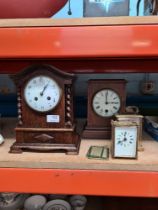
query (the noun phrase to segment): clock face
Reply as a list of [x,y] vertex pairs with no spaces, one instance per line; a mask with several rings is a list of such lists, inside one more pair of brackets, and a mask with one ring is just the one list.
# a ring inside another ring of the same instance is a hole
[[129,126],[125,127],[127,126],[123,127],[115,127],[115,131],[114,148],[114,156],[117,157],[134,158],[136,157],[137,147],[137,126]]
[[24,91],[24,97],[26,102],[29,107],[36,111],[41,112],[46,112],[51,110],[57,106],[60,100],[61,96],[61,90],[58,84],[57,84],[55,80],[47,76],[39,75],[29,80],[25,86]]
[[119,110],[121,105],[121,101],[119,95],[114,91],[110,89],[105,89],[98,91],[94,96],[92,101],[92,105],[94,112],[98,115],[102,117],[110,117],[116,114]]

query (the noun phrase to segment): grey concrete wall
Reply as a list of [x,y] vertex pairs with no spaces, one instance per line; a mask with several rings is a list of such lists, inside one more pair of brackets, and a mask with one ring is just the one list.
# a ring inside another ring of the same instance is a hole
[[[146,75],[144,74],[86,74],[84,75],[77,75],[77,78],[75,86],[76,95],[83,96],[81,95],[86,95],[87,91],[87,81],[90,79],[124,79],[128,81],[127,86],[127,93],[128,95],[132,95],[134,94],[136,95],[141,94],[140,89],[140,85],[141,81],[145,79],[146,77]],[[157,94],[158,92],[158,87],[157,83],[158,79],[158,74],[154,73],[149,75],[149,79],[155,81],[156,84],[155,89],[155,94]]]
[[[78,74],[76,76],[75,91],[76,95],[81,96],[86,96],[87,92],[87,81],[90,79],[125,79],[128,81],[127,86],[127,94],[140,94],[140,82],[145,79],[146,75],[144,74]],[[12,81],[9,77],[8,75],[3,74],[1,75],[0,76],[0,92],[4,92],[3,91],[8,89],[9,92],[15,92],[16,90],[14,85]],[[158,93],[158,87],[157,83],[158,79],[158,74],[154,73],[152,74],[150,74],[149,77],[150,80],[154,80],[156,84],[156,87],[155,94]]]

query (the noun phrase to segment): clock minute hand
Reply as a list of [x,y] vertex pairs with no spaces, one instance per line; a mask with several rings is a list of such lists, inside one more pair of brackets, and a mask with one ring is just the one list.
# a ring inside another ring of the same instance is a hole
[[109,104],[118,104],[118,102],[109,102]]
[[49,83],[45,85],[42,91],[41,93],[40,91],[40,95],[43,96],[44,92],[48,86]]
[[105,104],[108,104],[108,92],[107,90],[105,97]]
[[124,135],[124,140],[122,141],[127,141],[127,136],[126,138],[127,132],[125,132]]

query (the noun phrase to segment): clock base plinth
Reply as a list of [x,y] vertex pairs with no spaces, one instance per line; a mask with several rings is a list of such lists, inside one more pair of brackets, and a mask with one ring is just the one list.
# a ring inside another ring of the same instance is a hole
[[43,131],[41,128],[41,131],[33,129],[29,132],[22,128],[23,129],[16,130],[16,141],[11,147],[9,152],[12,153],[17,153],[17,154],[25,152],[47,152],[45,153],[51,152],[55,152],[59,153],[61,152],[65,153],[69,155],[77,155],[79,151],[80,143],[81,140],[79,135],[75,132],[74,128],[70,129],[66,129],[66,127],[64,131],[59,130],[58,132],[57,130],[51,131]]
[[9,153],[18,154],[20,154],[27,151],[28,152],[58,152],[63,152],[67,154],[68,155],[77,155],[79,151],[79,144],[77,145],[72,145],[56,144],[46,144],[42,145],[37,143],[30,144],[24,143],[14,143],[10,149]]
[[93,128],[86,126],[82,134],[82,138],[87,139],[109,139],[107,140],[111,139],[111,129],[109,128],[104,127],[106,128]]

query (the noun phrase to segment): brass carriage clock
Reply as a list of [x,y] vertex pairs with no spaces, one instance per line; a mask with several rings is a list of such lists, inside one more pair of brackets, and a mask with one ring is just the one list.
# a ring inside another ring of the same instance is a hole
[[138,149],[138,139],[139,141],[138,134],[138,125],[136,122],[124,121],[113,121],[112,119],[112,157],[115,158],[124,158],[133,159],[137,159]]
[[16,142],[11,146],[10,151],[12,153],[20,153],[26,150],[29,151],[42,151],[40,152],[63,151],[69,154],[77,154],[79,149],[80,142],[80,138],[76,132],[76,127],[74,119],[73,106],[73,85],[74,75],[60,71],[54,67],[46,65],[35,65],[29,67],[23,71],[13,76],[12,77],[17,87],[18,101],[18,124],[15,130],[16,132]]

